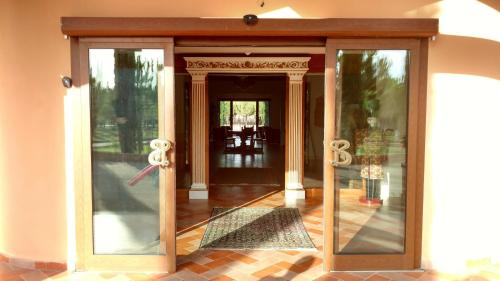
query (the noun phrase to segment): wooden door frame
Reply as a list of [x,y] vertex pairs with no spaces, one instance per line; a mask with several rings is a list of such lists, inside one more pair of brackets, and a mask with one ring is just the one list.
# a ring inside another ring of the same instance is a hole
[[[323,45],[326,38],[348,38],[355,39],[378,38],[382,40],[393,38],[410,38],[418,42],[420,51],[418,74],[420,78],[418,82],[418,112],[414,113],[417,127],[415,139],[416,153],[416,166],[414,170],[415,192],[415,227],[413,268],[420,267],[422,236],[422,218],[426,114],[427,68],[428,39],[438,34],[438,19],[370,19],[354,18],[340,19],[336,18],[316,19],[259,19],[258,24],[251,26],[246,25],[241,19],[173,18],[65,17],[61,17],[61,32],[71,38],[71,72],[76,89],[72,89],[73,135],[73,162],[75,194],[77,241],[81,241],[81,235],[83,228],[83,219],[82,212],[78,212],[83,203],[84,166],[81,161],[84,151],[89,151],[88,144],[83,141],[83,129],[88,125],[82,118],[85,107],[82,107],[81,87],[80,66],[80,38],[91,37],[99,37],[103,39],[93,38],[97,41],[101,40],[115,43],[124,40],[130,42],[141,42],[146,37],[158,37],[148,39],[154,41],[162,41],[161,37],[192,38],[201,42],[209,42],[217,37],[217,40],[226,41],[225,46],[233,46],[231,39],[238,41],[255,41],[257,46],[283,46],[284,41],[293,46],[316,46]],[[335,82],[325,80],[325,100],[330,100]],[[333,270],[332,255],[325,254],[324,262],[326,270]],[[329,216],[325,213],[324,219],[325,231],[333,222],[333,216]],[[77,268],[85,268],[85,260],[78,254]],[[332,195],[333,190],[324,188],[324,199]],[[333,253],[333,245],[325,244],[324,251]],[[325,240],[329,237],[333,244],[333,233],[324,232]],[[324,179],[333,176],[329,169],[325,169]],[[77,242],[77,253],[82,253],[82,244]],[[175,264],[168,263],[169,272],[175,270]],[[334,203],[324,200],[325,209]],[[325,79],[332,69],[325,68]],[[325,118],[331,114],[325,107]],[[171,194],[175,201],[175,188]],[[172,213],[173,222],[175,225],[175,213]],[[325,159],[325,167],[330,164],[326,164],[329,156]],[[325,138],[332,136],[331,131]],[[175,242],[175,236],[171,238]]]
[[[139,37],[157,36],[194,37],[212,39],[216,36],[223,37],[239,37],[249,41],[251,36],[266,37],[265,41],[273,41],[278,37],[340,38],[430,38],[438,33],[438,19],[426,18],[349,18],[297,19],[276,19],[262,18],[254,25],[248,25],[240,18],[223,18],[165,17],[161,18],[147,17],[61,17],[61,29],[62,33],[69,36],[82,37],[130,36]],[[297,42],[296,38],[291,41]]]
[[[160,211],[163,206],[164,212],[160,212],[160,221],[165,225],[165,233],[159,233],[165,242],[166,255],[94,255],[93,250],[92,197],[92,184],[90,118],[90,100],[88,56],[90,48],[147,48],[164,50],[164,66],[162,78],[158,80],[158,105],[160,110],[158,112],[159,138],[171,141],[175,146],[174,107],[175,101],[173,80],[174,76],[173,63],[173,38],[71,38],[71,67],[74,87],[71,92],[71,107],[73,123],[73,159],[75,202],[76,250],[76,270],[105,270],[174,272],[176,268],[176,252],[175,248],[176,230],[175,206],[176,202],[175,169],[175,149],[171,149],[166,153],[170,163],[166,169],[160,169],[159,185],[165,187],[159,191],[164,200],[160,200]],[[171,228],[175,231],[166,231]]]
[[[324,247],[325,255],[324,264],[325,270],[346,270],[354,268],[358,270],[389,269],[415,269],[420,267],[422,231],[423,180],[424,172],[425,134],[427,62],[427,39],[332,39],[327,41],[325,79],[325,118],[324,167]],[[405,238],[405,255],[392,254],[375,255],[379,258],[374,259],[374,255],[334,255],[334,228],[336,217],[327,214],[334,214],[335,210],[336,194],[334,184],[335,170],[328,161],[332,159],[332,152],[329,148],[329,144],[335,137],[335,109],[336,74],[337,56],[335,52],[339,49],[359,50],[370,49],[401,49],[410,51],[408,111],[407,162]],[[366,265],[368,260],[371,265]]]

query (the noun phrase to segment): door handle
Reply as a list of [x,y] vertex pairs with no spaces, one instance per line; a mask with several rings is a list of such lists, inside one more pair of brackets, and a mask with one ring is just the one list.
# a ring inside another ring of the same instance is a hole
[[166,154],[171,148],[172,147],[172,143],[171,142],[166,140],[155,139],[150,142],[150,147],[154,150],[149,153],[148,158],[148,163],[154,166],[159,166],[163,168],[169,165],[169,161]]
[[333,160],[330,160],[331,165],[336,167],[339,166],[346,166],[350,165],[352,161],[352,157],[350,153],[346,151],[350,146],[350,145],[349,141],[341,139],[333,140],[330,144],[330,148],[332,149],[333,153]]

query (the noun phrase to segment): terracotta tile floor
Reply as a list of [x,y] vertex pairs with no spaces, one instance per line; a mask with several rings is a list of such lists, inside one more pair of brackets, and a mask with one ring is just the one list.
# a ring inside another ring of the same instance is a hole
[[0,261],[0,281],[8,281],[21,280],[29,281],[46,280],[99,280],[116,281],[139,280],[143,281],[150,280],[164,281],[169,280],[280,280],[339,280],[343,281],[360,280],[399,280],[499,280],[498,270],[486,268],[477,275],[466,278],[432,272],[346,272],[324,273],[322,269],[322,244],[322,202],[321,197],[310,198],[297,204],[308,232],[318,249],[316,252],[284,251],[228,251],[198,250],[198,246],[206,227],[207,220],[213,207],[217,206],[226,207],[239,206],[258,207],[284,207],[284,193],[275,187],[247,187],[217,187],[212,190],[210,200],[188,200],[185,193],[178,192],[178,236],[177,240],[178,272],[171,274],[141,274],[86,272],[73,273],[43,270],[31,270],[19,268]]

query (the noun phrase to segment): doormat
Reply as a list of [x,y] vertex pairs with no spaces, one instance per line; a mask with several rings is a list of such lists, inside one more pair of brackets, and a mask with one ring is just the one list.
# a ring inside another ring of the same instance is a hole
[[215,207],[213,211],[199,248],[204,249],[246,250],[250,249],[257,250],[316,250],[314,245],[304,226],[299,212],[297,208],[225,208]]

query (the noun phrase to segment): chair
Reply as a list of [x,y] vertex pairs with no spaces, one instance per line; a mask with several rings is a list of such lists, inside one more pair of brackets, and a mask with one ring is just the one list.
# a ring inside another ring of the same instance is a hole
[[246,127],[242,129],[241,139],[242,145],[241,143],[242,151],[242,152],[247,153],[253,153],[254,143],[254,135],[255,133],[252,126],[247,128]]
[[228,138],[224,140],[224,152],[226,153],[230,153],[235,151],[236,150],[236,146],[235,139],[233,138]]
[[262,127],[258,127],[257,132],[257,137],[262,138],[260,139],[266,140],[267,131],[269,127],[265,126],[260,126]]
[[234,137],[229,133],[229,129],[225,127],[224,130],[224,152],[227,153],[234,152],[236,149],[236,142]]
[[253,146],[253,151],[256,153],[263,153],[264,149],[263,151],[264,142],[262,138],[254,138],[253,141],[254,145]]
[[241,139],[242,143],[246,143],[246,141],[250,139],[253,135],[254,134],[253,127],[244,127],[243,129],[242,127]]
[[243,152],[252,154],[257,153],[263,153],[264,141],[260,135],[258,131],[254,131],[252,126],[249,128],[244,128],[242,132],[242,142],[244,145],[242,144]]

